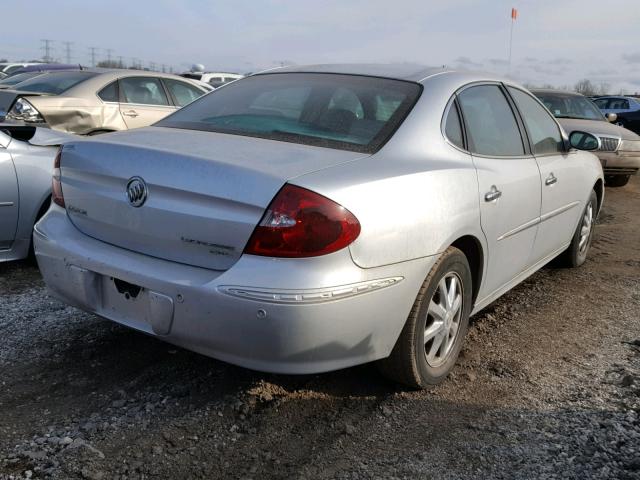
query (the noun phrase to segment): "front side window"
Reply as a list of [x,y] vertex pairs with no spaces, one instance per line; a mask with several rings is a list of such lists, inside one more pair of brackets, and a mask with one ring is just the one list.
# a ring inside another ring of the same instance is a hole
[[120,86],[125,103],[168,106],[169,103],[159,78],[147,77],[129,77],[120,79]]
[[516,88],[507,87],[516,104],[520,112],[532,142],[534,154],[543,154],[558,153],[563,151],[563,144],[561,134],[559,129],[555,122],[546,110],[533,98],[528,94]]
[[524,154],[524,144],[515,117],[507,100],[501,89],[496,85],[480,85],[465,89],[457,96],[463,112],[469,146],[469,150],[473,153],[489,156],[519,156]]
[[165,127],[191,129],[250,136],[311,145],[365,152],[374,152],[385,142],[402,122],[417,100],[421,91],[421,85],[412,82],[354,75],[299,73],[272,73],[252,76],[230,84],[201,98],[156,124]]
[[177,105],[181,107],[190,103],[203,95],[203,92],[194,86],[183,82],[172,79],[163,79],[168,89],[175,100]]

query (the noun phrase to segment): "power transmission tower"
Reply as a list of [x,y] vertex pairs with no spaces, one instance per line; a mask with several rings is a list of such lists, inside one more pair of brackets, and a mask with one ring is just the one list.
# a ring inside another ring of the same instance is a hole
[[111,65],[111,54],[113,51],[113,49],[108,49],[106,50],[107,54],[107,61],[109,65],[109,68]]
[[66,46],[65,47],[66,63],[69,64],[71,63],[71,57],[72,59],[71,51],[71,47],[73,44],[73,42],[66,41],[62,43]]
[[49,63],[53,60],[51,55],[53,48],[52,49],[53,40],[49,39],[42,39],[41,42],[42,42],[42,46],[41,48],[44,52],[43,60],[45,63]]
[[155,62],[149,62],[150,69],[151,71],[155,71],[156,67],[156,66]]
[[123,60],[123,56],[118,56],[119,61],[118,64],[119,68],[124,68]]
[[97,47],[89,47],[90,55],[91,59],[91,63],[92,67],[95,67],[96,65],[96,60],[95,62],[96,56],[96,51],[98,50]]

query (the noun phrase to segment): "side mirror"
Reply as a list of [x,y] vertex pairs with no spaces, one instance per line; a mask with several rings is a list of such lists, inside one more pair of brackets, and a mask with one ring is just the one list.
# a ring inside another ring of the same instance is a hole
[[612,123],[616,122],[617,118],[617,114],[615,113],[607,113],[606,112],[605,117],[608,121],[608,122]]
[[598,150],[601,146],[601,140],[596,136],[586,132],[580,131],[573,131],[569,137],[569,143],[571,147],[580,150],[591,151]]

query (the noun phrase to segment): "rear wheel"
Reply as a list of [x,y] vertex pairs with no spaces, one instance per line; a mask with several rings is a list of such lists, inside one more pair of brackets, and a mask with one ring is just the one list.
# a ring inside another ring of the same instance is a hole
[[561,264],[568,267],[577,267],[583,264],[585,261],[593,239],[593,233],[595,225],[597,212],[597,197],[595,191],[592,191],[586,206],[584,210],[569,247],[559,258]]
[[460,351],[461,345],[467,331],[472,299],[472,279],[468,261],[465,255],[457,248],[449,247],[434,266],[422,285],[406,323],[390,356],[378,362],[379,370],[390,379],[414,388],[422,388],[440,383],[445,379],[454,366]]
[[629,182],[630,175],[613,175],[605,177],[605,182],[606,186],[613,187],[621,187],[625,185]]

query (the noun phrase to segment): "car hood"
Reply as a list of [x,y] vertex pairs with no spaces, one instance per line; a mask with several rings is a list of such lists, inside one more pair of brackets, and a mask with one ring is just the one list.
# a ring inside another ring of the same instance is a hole
[[629,130],[614,124],[604,121],[575,119],[559,118],[558,121],[568,134],[575,130],[584,131],[597,135],[607,135],[619,137],[623,140],[634,141],[640,141],[640,136]]

